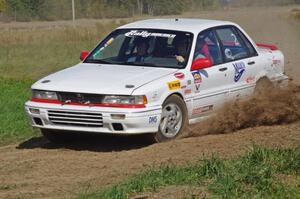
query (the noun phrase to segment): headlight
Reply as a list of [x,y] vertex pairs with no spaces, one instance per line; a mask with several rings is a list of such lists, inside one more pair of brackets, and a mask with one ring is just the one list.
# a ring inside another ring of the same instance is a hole
[[54,100],[58,100],[58,98],[56,92],[50,91],[44,91],[36,90],[32,90],[32,98],[43,99]]
[[105,96],[103,99],[102,103],[105,104],[147,104],[147,100],[146,96],[143,95],[139,96],[117,96],[113,95],[111,96]]

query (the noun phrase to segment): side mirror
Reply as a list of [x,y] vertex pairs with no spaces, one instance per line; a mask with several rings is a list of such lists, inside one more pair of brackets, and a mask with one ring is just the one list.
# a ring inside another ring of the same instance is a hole
[[211,67],[213,65],[213,61],[212,63],[211,59],[205,58],[199,58],[195,60],[194,60],[192,64],[191,71],[203,69]]
[[82,61],[86,59],[86,58],[89,54],[89,52],[87,51],[82,51],[80,54],[80,60]]

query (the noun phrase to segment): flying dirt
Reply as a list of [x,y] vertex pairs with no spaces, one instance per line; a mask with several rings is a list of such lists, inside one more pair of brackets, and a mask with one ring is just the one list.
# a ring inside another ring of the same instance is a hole
[[300,87],[292,84],[286,88],[270,87],[246,100],[242,100],[227,104],[212,117],[206,121],[202,122],[191,127],[191,131],[187,136],[195,136],[211,134],[230,133],[242,129],[253,127],[268,125],[274,125],[287,124],[298,121],[300,120]]

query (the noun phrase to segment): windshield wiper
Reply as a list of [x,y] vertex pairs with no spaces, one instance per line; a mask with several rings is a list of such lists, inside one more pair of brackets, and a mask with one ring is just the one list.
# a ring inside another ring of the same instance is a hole
[[103,60],[98,60],[92,59],[90,60],[85,60],[84,63],[92,63],[105,64],[111,64],[113,63]]
[[157,67],[161,67],[163,66],[159,66],[157,65],[152,63],[148,63],[136,62],[120,62],[115,64],[125,65],[129,65],[142,66]]

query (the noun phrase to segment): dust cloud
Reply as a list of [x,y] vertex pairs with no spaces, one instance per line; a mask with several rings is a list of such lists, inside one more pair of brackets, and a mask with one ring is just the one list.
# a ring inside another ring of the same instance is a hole
[[226,104],[222,109],[218,110],[216,114],[207,120],[199,123],[191,127],[187,136],[185,137],[190,137],[211,134],[219,134],[230,133],[242,129],[253,127],[269,125],[276,125],[292,123],[300,120],[300,86],[290,85],[285,88],[272,88],[264,89],[264,92],[257,94],[246,100],[242,100]]

